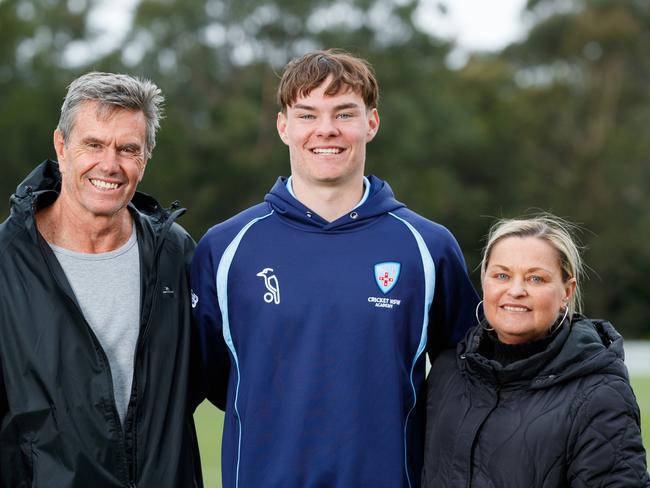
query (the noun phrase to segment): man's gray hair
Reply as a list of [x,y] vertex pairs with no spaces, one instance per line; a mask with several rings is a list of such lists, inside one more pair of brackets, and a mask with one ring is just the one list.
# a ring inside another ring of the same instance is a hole
[[76,119],[77,112],[84,102],[90,101],[98,103],[98,117],[105,117],[111,114],[115,109],[119,108],[142,111],[146,120],[146,138],[144,151],[146,160],[150,158],[156,143],[155,139],[156,133],[160,126],[160,120],[163,116],[163,108],[164,98],[159,88],[149,80],[133,77],[128,75],[98,72],[90,72],[79,77],[70,84],[61,109],[61,113],[57,128],[61,131],[65,143],[67,144]]

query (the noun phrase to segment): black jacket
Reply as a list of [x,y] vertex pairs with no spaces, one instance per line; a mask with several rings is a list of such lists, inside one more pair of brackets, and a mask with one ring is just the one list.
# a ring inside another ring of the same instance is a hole
[[115,406],[111,375],[106,355],[80,310],[70,286],[54,254],[37,230],[34,217],[35,209],[49,204],[57,198],[60,185],[58,165],[50,160],[37,167],[18,188],[12,199],[11,215],[0,227],[0,487],[110,488],[115,487],[202,487],[197,445],[192,417],[187,400],[189,375],[190,297],[187,273],[194,245],[190,236],[174,222],[184,209],[163,210],[151,197],[137,193],[128,207],[135,220],[140,257],[141,297],[141,325],[136,351],[131,397],[123,428]]
[[546,349],[537,354],[504,367],[478,354],[479,343],[483,338],[480,326],[472,329],[457,350],[444,353],[435,362],[429,375],[425,459],[422,487],[528,488],[595,487],[649,487],[645,453],[641,440],[638,408],[623,361],[623,339],[608,322],[575,317],[571,325],[566,324]]

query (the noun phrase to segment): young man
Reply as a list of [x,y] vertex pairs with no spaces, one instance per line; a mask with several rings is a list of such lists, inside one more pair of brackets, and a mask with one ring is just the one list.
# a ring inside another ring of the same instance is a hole
[[105,73],[89,73],[73,81],[68,90],[53,141],[59,162],[45,161],[28,176],[12,197],[12,214],[0,227],[0,487],[47,486],[61,488],[116,487],[193,487],[202,485],[192,417],[187,400],[189,367],[190,299],[188,274],[194,242],[174,221],[183,209],[162,210],[154,199],[135,192],[154,147],[163,98],[155,84],[127,76]]
[[226,411],[222,449],[223,482],[225,488],[386,487],[419,487],[422,456],[425,356],[456,343],[472,323],[477,300],[456,241],[446,229],[417,215],[395,199],[388,184],[373,176],[364,177],[366,144],[374,138],[380,125],[377,109],[378,85],[367,63],[341,51],[318,51],[292,61],[285,70],[278,93],[281,110],[277,118],[278,135],[289,148],[291,177],[279,178],[264,202],[210,229],[198,245],[192,268],[193,312],[202,342],[208,398]]

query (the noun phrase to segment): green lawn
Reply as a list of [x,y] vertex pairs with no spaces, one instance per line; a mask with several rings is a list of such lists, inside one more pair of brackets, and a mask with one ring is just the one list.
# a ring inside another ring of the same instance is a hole
[[[223,413],[207,402],[200,405],[195,414],[196,425],[201,454],[205,488],[221,488],[220,464],[220,448],[223,419]],[[646,452],[650,451],[650,376],[638,376],[632,378],[632,383],[641,411],[642,431]]]
[[223,413],[206,400],[198,408],[194,414],[195,422],[201,455],[201,459],[204,481],[205,488],[221,488],[221,437],[223,425]]
[[650,376],[637,376],[631,378],[632,385],[641,411],[641,423],[642,435],[649,465],[650,463]]

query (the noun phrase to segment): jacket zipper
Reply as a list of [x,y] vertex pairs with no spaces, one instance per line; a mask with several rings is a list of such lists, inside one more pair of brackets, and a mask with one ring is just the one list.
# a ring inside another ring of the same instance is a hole
[[[126,441],[124,443],[125,458],[131,461],[127,461],[129,481],[128,488],[136,488],[135,482],[137,466],[137,446],[135,445],[137,436],[134,430],[137,423],[138,407],[138,403],[136,400],[131,407],[131,400],[127,409],[126,418],[130,418],[130,425],[132,425],[130,432],[133,436],[130,447],[127,450]],[[133,398],[133,393],[138,391],[138,379],[136,373],[139,359],[144,346],[145,338],[149,329],[152,314],[150,313],[139,335],[135,350],[134,365],[134,370],[131,393],[131,398]],[[159,282],[159,277],[157,271],[153,289],[152,305],[150,311],[153,311],[157,304],[158,298],[155,292],[158,288]],[[154,263],[157,270],[157,265],[158,259],[155,259]],[[126,431],[123,436],[126,437]]]
[[468,475],[466,487],[471,488],[472,483],[473,471],[473,465],[474,449],[477,438],[478,433],[487,419],[491,414],[497,406],[500,400],[500,386],[496,386],[494,389],[495,397],[495,402],[478,425],[475,430],[472,437],[472,442],[470,446],[470,452],[468,458],[468,463],[466,473],[467,471]]
[[[140,323],[144,325],[138,337],[135,350],[134,363],[134,369],[131,392],[131,399],[133,398],[133,393],[138,391],[138,378],[136,372],[138,368],[138,362],[146,340],[151,324],[153,312],[157,305],[159,297],[157,291],[160,283],[159,268],[160,256],[165,239],[170,227],[181,214],[184,213],[184,209],[178,209],[178,202],[173,202],[172,207],[175,211],[168,215],[158,236],[154,253],[153,267],[155,279],[153,281],[154,285],[149,290],[145,290],[144,304],[151,299],[151,305],[148,310],[148,315],[145,321],[140,316]],[[128,488],[136,488],[137,464],[137,447],[135,444],[137,437],[133,431],[137,423],[138,407],[137,400],[131,408],[131,401],[130,399],[125,419],[130,419],[130,423],[133,427],[130,430],[133,436],[131,448],[127,448],[125,439],[123,445],[127,465],[128,481]],[[126,437],[126,432],[124,432],[123,439]],[[148,283],[143,284],[147,287]]]

